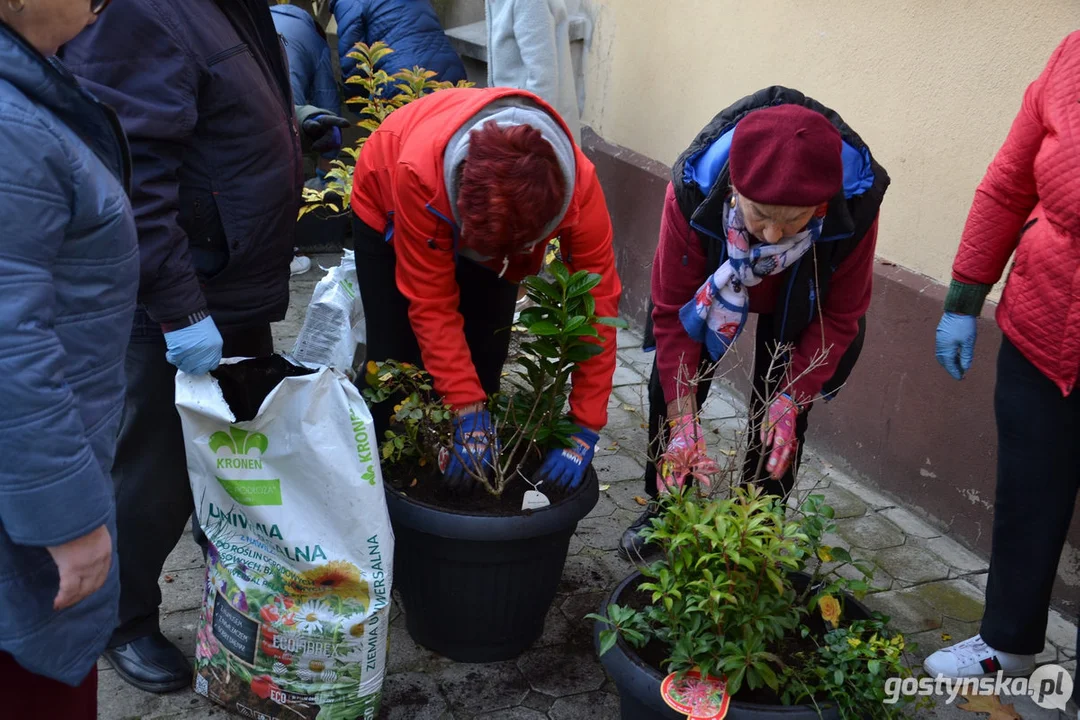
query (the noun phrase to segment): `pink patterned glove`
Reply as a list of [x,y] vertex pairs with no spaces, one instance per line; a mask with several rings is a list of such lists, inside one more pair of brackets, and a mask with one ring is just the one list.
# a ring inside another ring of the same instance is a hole
[[670,431],[666,450],[661,458],[660,473],[663,484],[659,489],[662,493],[675,488],[681,489],[688,479],[693,479],[708,489],[712,474],[719,472],[719,467],[715,461],[708,457],[704,434],[696,416],[688,413],[669,421]]
[[763,453],[771,449],[766,467],[772,479],[780,480],[790,467],[798,446],[796,426],[800,408],[788,394],[782,394],[775,399],[768,409],[767,416],[761,426],[760,438]]

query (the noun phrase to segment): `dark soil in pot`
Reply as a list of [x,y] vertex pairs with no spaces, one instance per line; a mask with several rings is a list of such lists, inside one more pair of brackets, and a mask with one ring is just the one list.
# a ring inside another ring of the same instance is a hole
[[[478,485],[468,493],[450,492],[443,487],[439,471],[431,465],[421,466],[399,464],[394,466],[383,466],[384,481],[417,502],[438,507],[448,511],[482,515],[517,516],[530,513],[521,511],[524,493],[533,488],[519,478],[511,482],[501,496],[495,497]],[[571,494],[558,488],[541,485],[538,489],[546,495],[553,505],[560,503]],[[522,467],[522,473],[529,478],[539,466],[539,459],[526,461]]]
[[387,485],[387,502],[395,534],[395,564],[394,585],[401,595],[408,632],[417,643],[459,662],[492,662],[514,658],[530,647],[539,637],[562,575],[570,540],[579,521],[589,513],[598,501],[598,483],[595,471],[590,467],[581,486],[561,499],[551,492],[552,506],[522,514],[521,496],[528,486],[515,482],[521,491],[505,493],[502,501],[486,508],[479,493],[467,499],[438,496],[427,481],[403,492]]
[[[667,648],[659,643],[652,643],[637,651],[621,640],[600,660],[618,687],[620,696],[621,720],[686,720],[684,716],[666,706],[660,695],[660,683],[668,673],[660,669],[668,655]],[[823,702],[821,710],[808,706],[783,706],[769,688],[752,691],[746,688],[733,698],[727,718],[735,720],[834,720],[840,716]],[[621,582],[601,607],[600,614],[606,614],[608,605],[615,603],[640,608],[647,604],[647,598],[635,589],[644,580],[639,572]],[[782,657],[803,650],[812,650],[815,646],[812,640],[793,637],[787,640],[784,647],[772,649]],[[845,599],[845,617],[850,620],[868,619],[871,614],[867,608],[848,595]],[[826,630],[823,621],[815,616],[803,620],[811,629],[823,635]],[[795,576],[795,587],[801,590],[810,578],[800,573]],[[595,642],[598,650],[599,632],[607,626],[597,621],[594,627]]]

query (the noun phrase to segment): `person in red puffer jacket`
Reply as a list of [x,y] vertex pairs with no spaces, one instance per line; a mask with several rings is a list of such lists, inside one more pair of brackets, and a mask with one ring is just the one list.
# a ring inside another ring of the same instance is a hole
[[999,280],[1011,255],[1016,257],[995,317],[1004,335],[998,358],[995,409],[998,432],[998,472],[991,559],[980,635],[930,655],[924,666],[931,675],[970,677],[1003,673],[1017,675],[1031,673],[1036,655],[1043,650],[1051,592],[1080,484],[1080,458],[1077,441],[1080,430],[1080,394],[1074,392],[1080,365],[1080,169],[1080,33],[1073,33],[1060,44],[1041,75],[1030,85],[1009,134],[977,190],[953,267],[953,277],[936,337],[936,358],[956,380],[971,369],[976,334],[976,321],[991,286]]
[[[496,452],[487,398],[499,389],[521,279],[541,270],[549,240],[558,236],[563,259],[572,271],[585,270],[602,276],[593,293],[597,316],[617,316],[621,285],[615,268],[611,221],[595,168],[573,141],[569,128],[552,108],[531,92],[506,88],[440,90],[394,111],[367,140],[356,166],[351,202],[358,282],[366,311],[368,359],[378,361],[390,359],[421,364],[432,376],[434,388],[454,412],[454,450],[441,461],[446,486],[464,491]],[[569,418],[580,430],[573,435],[574,447],[550,451],[532,480],[573,489],[581,483],[604,425],[615,366],[616,341],[614,327],[597,326],[603,340],[601,352],[580,364],[572,375]],[[381,439],[389,422],[388,401],[372,407],[376,432]]]
[[[879,209],[890,180],[885,170],[873,158],[866,144],[835,112],[798,91],[778,86],[761,90],[722,111],[701,132],[676,162],[667,194],[652,275],[652,313],[645,346],[655,345],[656,357],[649,385],[651,457],[662,459],[645,467],[645,490],[651,498],[668,487],[681,487],[689,476],[706,477],[717,469],[707,455],[697,413],[707,396],[715,365],[747,324],[749,313],[757,314],[749,436],[744,471],[746,481],[760,483],[766,493],[784,497],[792,490],[813,401],[835,396],[853,368],[861,350],[870,300]],[[659,505],[652,501],[624,534],[618,551],[632,560],[652,553],[640,533],[656,515]]]

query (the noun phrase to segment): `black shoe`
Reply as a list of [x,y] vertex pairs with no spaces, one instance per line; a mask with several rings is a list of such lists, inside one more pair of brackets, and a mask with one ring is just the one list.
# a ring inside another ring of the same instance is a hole
[[123,679],[135,687],[147,692],[162,693],[178,690],[192,685],[193,666],[178,647],[166,639],[162,633],[157,632],[151,635],[139,638],[127,643],[105,651],[104,656]]
[[655,502],[650,502],[645,509],[623,534],[618,551],[620,556],[632,562],[646,562],[656,558],[659,553],[659,548],[648,543],[641,535],[641,531],[651,526],[651,521],[659,515],[659,505]]

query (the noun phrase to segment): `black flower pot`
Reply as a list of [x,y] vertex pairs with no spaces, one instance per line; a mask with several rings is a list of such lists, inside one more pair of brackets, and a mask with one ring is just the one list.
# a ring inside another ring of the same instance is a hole
[[395,537],[394,585],[404,606],[408,633],[417,643],[458,662],[493,662],[514,658],[529,648],[539,637],[562,574],[570,540],[578,523],[598,502],[598,481],[595,471],[590,467],[581,486],[571,496],[552,506],[522,515],[503,516],[481,515],[449,511],[416,501],[388,486],[386,495]]
[[[617,686],[620,697],[621,720],[685,720],[685,716],[667,706],[661,696],[660,689],[664,676],[640,659],[631,647],[620,639],[613,648],[601,657],[601,662]],[[733,699],[727,716],[728,720],[837,720],[840,714],[832,707],[791,706],[771,705],[743,702]],[[608,606],[617,602],[625,590],[636,588],[642,581],[641,573],[635,573],[623,581],[603,603],[599,612],[606,616]],[[845,616],[853,620],[870,619],[871,613],[867,608],[850,596],[845,596]],[[796,588],[801,590],[809,581],[809,576],[796,572],[794,579]],[[594,642],[599,653],[599,633],[608,626],[598,620],[594,625]]]

